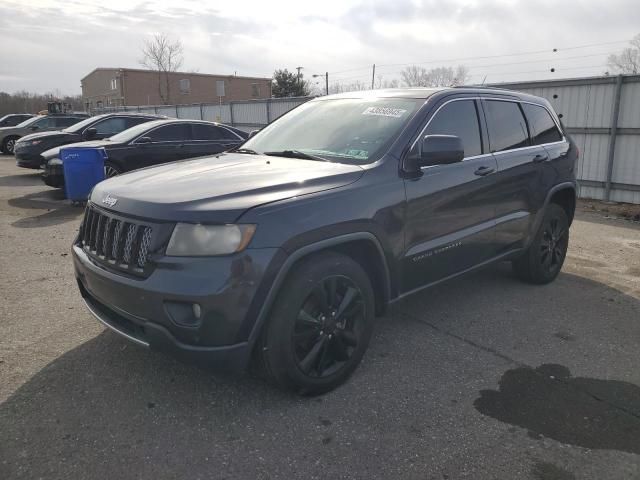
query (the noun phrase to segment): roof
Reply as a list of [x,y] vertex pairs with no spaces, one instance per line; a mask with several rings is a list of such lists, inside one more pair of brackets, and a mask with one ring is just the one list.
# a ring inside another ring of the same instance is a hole
[[459,87],[422,88],[400,88],[358,91],[349,92],[320,97],[317,98],[320,100],[329,99],[352,98],[403,98],[426,99],[438,93],[478,94],[516,97],[522,100],[535,100],[540,101],[539,97],[516,91],[501,88],[477,86],[463,86]]
[[[215,74],[211,74],[195,72],[188,72],[178,71],[169,73],[188,76],[200,76],[220,78],[228,78],[249,79],[271,81],[271,77],[263,77],[243,76],[235,75]],[[111,68],[107,67],[98,67],[93,70],[82,78],[81,82],[96,72],[101,71],[137,72],[152,73],[157,73],[153,70],[119,67],[115,67]]]

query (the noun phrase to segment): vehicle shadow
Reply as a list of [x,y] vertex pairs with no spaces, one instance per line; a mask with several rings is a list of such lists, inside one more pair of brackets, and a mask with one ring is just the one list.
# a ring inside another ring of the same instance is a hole
[[31,172],[22,174],[10,175],[0,177],[0,187],[19,187],[38,186],[42,186],[43,184],[40,171],[34,171],[32,174]]
[[26,194],[20,197],[12,198],[7,201],[11,206],[29,211],[40,212],[44,212],[31,216],[25,216],[11,224],[18,228],[38,228],[56,225],[72,221],[82,214],[84,210],[67,202],[63,189],[53,189]]
[[[635,338],[637,331],[625,331],[615,309],[640,311],[640,301],[585,278],[563,273],[558,280],[554,311],[546,312],[544,321],[562,325],[576,298],[594,315],[570,326],[574,333],[560,337],[546,326],[537,333],[552,354],[542,350],[533,369],[509,360],[499,346],[484,347],[482,338],[472,336],[480,304],[488,306],[482,316],[487,337],[507,336],[498,314],[505,311],[504,297],[511,294],[516,305],[534,297],[546,301],[553,286],[531,287],[516,283],[506,268],[498,267],[453,281],[407,299],[393,308],[389,315],[380,319],[365,362],[346,385],[322,397],[302,398],[284,393],[253,377],[214,374],[132,345],[108,330],[54,360],[15,391],[0,407],[0,477],[11,478],[29,470],[30,477],[83,478],[211,478],[258,478],[287,477],[287,472],[309,470],[328,478],[339,478],[331,465],[334,459],[343,472],[365,457],[370,479],[384,476],[383,472],[395,472],[395,478],[408,478],[413,471],[400,459],[424,459],[423,468],[440,469],[428,462],[443,455],[434,448],[456,448],[455,442],[438,442],[433,439],[455,438],[475,446],[488,434],[486,417],[505,423],[504,436],[510,424],[528,429],[530,436],[521,441],[534,442],[542,436],[575,445],[637,453],[640,442],[640,387],[628,382],[570,377],[568,367],[539,365],[557,363],[563,354],[580,356],[581,341],[600,341],[581,337],[578,326],[586,321],[594,337],[615,327],[619,336]],[[515,337],[530,335],[512,314],[506,319]],[[543,419],[551,412],[554,422],[548,426]],[[609,424],[611,429],[602,439],[600,434]],[[608,358],[593,358],[594,365]]]

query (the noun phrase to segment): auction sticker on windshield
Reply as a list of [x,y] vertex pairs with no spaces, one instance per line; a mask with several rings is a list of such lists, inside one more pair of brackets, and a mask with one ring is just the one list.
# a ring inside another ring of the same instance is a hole
[[384,116],[389,117],[400,118],[407,110],[405,109],[401,109],[385,107],[368,107],[361,115],[367,115]]

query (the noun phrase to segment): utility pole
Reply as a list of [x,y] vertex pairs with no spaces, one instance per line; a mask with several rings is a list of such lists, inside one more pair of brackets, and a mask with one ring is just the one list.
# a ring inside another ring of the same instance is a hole
[[375,87],[375,64],[373,64],[372,75],[371,89],[374,89]]
[[305,67],[299,66],[297,68],[296,66],[297,74],[297,78],[298,88],[300,85],[300,80],[301,70]]
[[325,81],[326,91],[326,95],[329,95],[329,87],[328,72],[326,72],[325,75]]

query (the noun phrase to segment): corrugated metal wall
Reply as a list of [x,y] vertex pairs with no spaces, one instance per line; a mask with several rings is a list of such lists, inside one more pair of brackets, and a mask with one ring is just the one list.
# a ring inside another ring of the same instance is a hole
[[[609,200],[640,204],[640,75],[626,75],[621,77],[597,77],[552,81],[526,82],[492,85],[532,94],[546,98],[562,118],[563,123],[579,147],[581,153],[576,175],[580,183],[579,196],[605,200],[609,186]],[[156,113],[179,118],[201,119],[226,123],[248,131],[261,128],[285,113],[310,99],[310,97],[301,97],[237,102],[223,104],[125,107],[125,109]],[[610,147],[614,122],[613,115],[619,97],[619,109],[613,151]]]
[[[565,80],[516,83],[493,85],[543,97],[547,99],[562,118],[563,123],[580,149],[581,155],[577,170],[577,175],[580,185],[579,196],[606,200],[607,184],[611,186],[608,200],[640,204],[640,75],[625,75],[620,78],[607,76]],[[610,145],[615,121],[613,117],[619,89],[619,109],[615,131],[615,143],[610,157]]]

